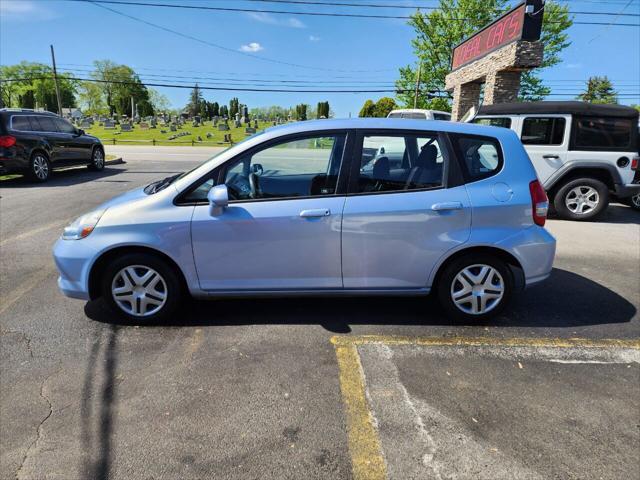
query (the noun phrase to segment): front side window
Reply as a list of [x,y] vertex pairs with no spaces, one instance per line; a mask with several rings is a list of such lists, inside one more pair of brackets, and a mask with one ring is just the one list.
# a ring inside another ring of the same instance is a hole
[[60,132],[65,133],[75,134],[76,130],[74,126],[67,121],[63,119],[59,118],[55,118],[55,122],[57,127]]
[[610,148],[617,149],[630,147],[631,139],[632,123],[631,119],[619,118],[576,118],[575,137],[575,147],[580,148]]
[[469,181],[475,181],[492,176],[500,170],[503,162],[500,148],[497,140],[486,137],[455,135],[453,138],[453,142],[468,177]]
[[522,143],[526,145],[561,145],[563,142],[565,127],[565,119],[561,117],[550,117],[546,118],[538,117],[530,117],[524,119],[521,138]]
[[31,131],[31,125],[28,116],[21,115],[23,116],[13,116],[11,120],[11,126],[13,130],[20,131]]
[[355,188],[357,193],[398,192],[402,191],[431,188],[437,188],[442,186],[445,173],[445,156],[437,134],[418,135],[408,134],[406,135],[363,136],[362,151],[359,176]]
[[478,124],[497,127],[510,128],[511,126],[511,118],[507,117],[495,117],[491,118],[478,118],[473,121],[473,123]]
[[290,198],[329,195],[336,194],[338,176],[343,154],[346,135],[341,134],[297,139],[276,144],[248,155],[243,155],[228,164],[225,169],[224,182],[228,187],[230,200],[248,200]]

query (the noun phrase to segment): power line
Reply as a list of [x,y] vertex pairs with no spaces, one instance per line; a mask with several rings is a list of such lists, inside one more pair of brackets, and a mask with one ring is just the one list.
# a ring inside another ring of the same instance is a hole
[[[163,3],[151,3],[135,1],[113,0],[66,0],[74,2],[89,3],[117,12],[102,5],[107,4],[152,7],[181,9],[215,11],[278,14],[328,17],[366,18],[373,19],[395,19],[408,20],[412,18],[411,16],[384,15],[370,14],[343,13],[327,12],[310,12],[279,10],[254,9],[230,7],[217,7],[198,5],[182,5]],[[590,22],[574,21],[573,25],[590,25],[623,26],[640,27],[640,24],[632,23]],[[450,20],[461,21],[468,21],[471,19],[463,18],[448,19]],[[561,23],[558,21],[549,23]],[[122,15],[126,15],[118,11]]]
[[[438,10],[441,8],[437,6],[409,5],[378,4],[364,3],[343,3],[324,1],[296,0],[241,0],[247,2],[272,3],[280,4],[303,5],[310,5],[331,6],[355,8],[370,8],[405,9]],[[573,11],[568,12],[575,15],[594,15],[619,16],[640,17],[640,14],[617,14],[613,12]]]
[[[66,0],[69,1],[87,3],[135,21],[179,36],[212,47],[236,54],[242,55],[264,61],[283,65],[315,70],[333,71],[340,72],[360,72],[364,73],[371,72],[392,71],[390,70],[352,70],[332,69],[293,63],[252,54],[221,45],[175,30],[163,26],[125,13],[103,5],[94,0]],[[113,3],[127,4],[130,2],[110,2]]]

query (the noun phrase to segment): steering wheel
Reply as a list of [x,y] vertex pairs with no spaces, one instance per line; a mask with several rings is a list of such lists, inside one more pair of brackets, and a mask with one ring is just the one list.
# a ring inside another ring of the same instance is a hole
[[259,182],[259,176],[255,173],[250,173],[248,179],[249,179],[250,193],[250,198],[254,199],[261,198],[262,193]]

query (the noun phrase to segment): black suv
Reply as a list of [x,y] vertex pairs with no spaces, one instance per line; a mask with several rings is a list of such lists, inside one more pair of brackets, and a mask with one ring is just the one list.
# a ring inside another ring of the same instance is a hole
[[95,170],[103,170],[105,162],[104,149],[99,139],[87,134],[56,114],[22,109],[0,109],[0,174],[21,173],[38,182],[44,182],[49,178],[52,168],[64,167],[84,164]]

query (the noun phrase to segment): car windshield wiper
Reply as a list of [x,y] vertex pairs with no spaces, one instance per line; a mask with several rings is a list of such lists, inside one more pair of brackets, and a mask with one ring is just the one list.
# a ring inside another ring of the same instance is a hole
[[153,194],[165,188],[183,174],[179,173],[172,176],[167,177],[163,179],[152,183],[146,186],[144,190],[146,194]]

